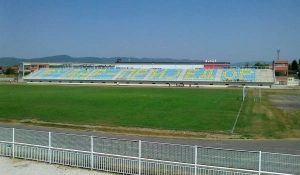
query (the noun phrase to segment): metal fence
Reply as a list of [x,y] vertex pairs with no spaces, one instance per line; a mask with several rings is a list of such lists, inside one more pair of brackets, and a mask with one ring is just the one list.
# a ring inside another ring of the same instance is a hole
[[239,175],[262,174],[300,174],[300,156],[296,155],[273,153],[257,151],[234,150],[185,145],[163,143],[134,140],[127,140],[107,138],[91,136],[49,132],[0,127],[0,155],[9,157],[26,159],[77,167],[126,174],[153,175],[215,175]]

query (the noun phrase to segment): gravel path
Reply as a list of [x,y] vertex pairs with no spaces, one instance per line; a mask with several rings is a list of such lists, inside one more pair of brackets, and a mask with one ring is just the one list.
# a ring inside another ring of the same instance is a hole
[[300,96],[296,96],[280,95],[273,95],[269,97],[274,107],[285,110],[299,110],[300,102]]
[[110,173],[106,173],[98,171],[93,171],[85,169],[70,167],[52,164],[41,162],[32,161],[19,159],[14,159],[0,156],[0,174],[3,175],[53,175],[57,175],[61,174],[66,175],[83,175],[81,174],[88,175],[114,175]]

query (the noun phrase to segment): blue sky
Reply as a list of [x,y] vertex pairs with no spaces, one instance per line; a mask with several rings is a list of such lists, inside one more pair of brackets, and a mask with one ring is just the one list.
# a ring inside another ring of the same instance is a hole
[[289,60],[300,59],[300,0],[294,0],[12,0],[11,0],[0,0],[0,57],[33,58],[65,54],[75,57],[93,56],[98,57],[121,57],[192,59],[200,60],[211,59],[234,62],[247,61],[271,61],[277,58],[277,49],[280,49],[280,58]]

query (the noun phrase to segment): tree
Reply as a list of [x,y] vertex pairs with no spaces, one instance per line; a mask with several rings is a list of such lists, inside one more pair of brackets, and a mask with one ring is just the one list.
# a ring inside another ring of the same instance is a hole
[[293,60],[291,64],[291,70],[298,70],[298,65],[296,60]]
[[288,70],[292,70],[292,68],[291,64],[288,64]]
[[257,62],[253,65],[256,66],[261,66],[263,65],[259,62]]
[[258,67],[261,66],[269,66],[269,64],[263,64],[259,62],[257,62],[253,65]]
[[10,67],[8,67],[5,72],[5,74],[9,75],[14,74],[14,70]]

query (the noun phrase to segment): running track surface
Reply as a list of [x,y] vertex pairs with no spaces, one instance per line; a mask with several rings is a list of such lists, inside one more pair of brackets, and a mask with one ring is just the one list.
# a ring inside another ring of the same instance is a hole
[[196,145],[204,147],[209,147],[230,149],[239,150],[258,151],[278,153],[289,154],[300,155],[300,139],[295,139],[261,140],[214,140],[196,139],[192,139],[164,138],[160,137],[140,136],[128,135],[118,134],[114,134],[102,132],[95,132],[83,131],[64,129],[59,129],[55,128],[34,126],[21,124],[14,124],[0,123],[0,127],[15,128],[22,129],[26,129],[51,132],[64,133],[83,135],[91,135],[100,137],[117,138],[119,139],[138,140],[154,142],[169,143],[187,145]]

